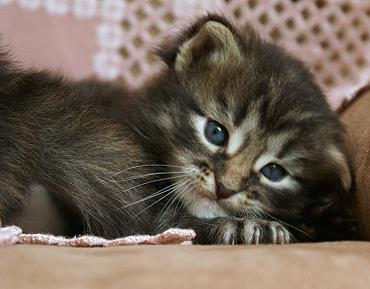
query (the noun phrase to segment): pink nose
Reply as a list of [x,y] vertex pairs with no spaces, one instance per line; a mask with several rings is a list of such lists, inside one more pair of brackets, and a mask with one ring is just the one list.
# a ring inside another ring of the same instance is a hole
[[236,193],[236,191],[226,188],[225,186],[220,183],[217,183],[216,188],[216,194],[218,199],[224,199],[228,198],[232,195]]

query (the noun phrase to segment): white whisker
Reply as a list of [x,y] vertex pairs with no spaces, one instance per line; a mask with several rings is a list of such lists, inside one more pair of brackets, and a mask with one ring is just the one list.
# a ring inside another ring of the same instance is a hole
[[138,213],[133,216],[136,217],[141,214],[145,211],[147,210],[162,200],[170,195],[173,191],[170,191],[168,192],[163,196],[156,201],[154,202],[150,205],[145,208]]
[[123,191],[122,193],[129,191],[138,187],[144,186],[144,185],[153,183],[162,181],[167,180],[175,179],[177,178],[181,178],[184,176],[172,176],[174,177],[160,178],[162,179],[153,180],[139,184],[129,188]]
[[180,186],[176,188],[174,188],[174,191],[175,193],[172,198],[169,199],[163,207],[158,215],[161,216],[163,211],[164,211],[172,205],[173,203],[179,196],[178,192],[182,190],[190,184],[191,184],[192,181],[191,180],[187,180]]
[[172,222],[174,222],[175,219],[178,206],[180,205],[180,211],[182,207],[184,207],[183,201],[184,197],[183,197],[185,192],[188,191],[193,190],[196,186],[197,185],[193,182],[191,182],[188,186],[182,189],[178,193],[179,198],[179,202],[176,205],[174,210]]
[[266,212],[261,212],[264,214],[265,214],[270,217],[279,222],[296,230],[307,236],[313,240],[315,240],[315,238],[306,232],[292,225],[281,220]]
[[142,175],[130,177],[125,179],[126,180],[132,180],[148,177],[158,175],[175,174],[188,174],[187,172],[181,171],[177,171],[173,172],[162,172],[150,173]]
[[135,205],[147,200],[148,200],[162,194],[167,192],[169,190],[182,184],[185,181],[181,181],[181,180],[177,182],[176,182],[161,189],[162,190],[157,191],[150,195],[139,200],[126,205],[123,207],[127,207]]
[[145,208],[134,216],[135,217],[136,217],[153,206],[162,200],[167,197],[175,191],[172,189],[163,196],[156,201],[154,202],[150,205]]
[[[125,169],[118,172],[114,173],[114,175],[118,175],[124,172],[134,169],[146,167],[161,167],[176,168],[185,169],[181,166],[174,165],[158,164],[145,164],[141,165],[136,165]],[[188,170],[190,169],[186,169],[184,170]]]

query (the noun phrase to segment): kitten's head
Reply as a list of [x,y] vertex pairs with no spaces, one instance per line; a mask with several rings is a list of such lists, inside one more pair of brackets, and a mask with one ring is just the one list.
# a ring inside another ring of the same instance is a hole
[[151,90],[152,119],[158,129],[150,128],[154,138],[163,146],[158,152],[167,164],[182,167],[189,185],[177,192],[189,212],[195,216],[208,218],[232,215],[238,216],[258,214],[264,212],[276,215],[298,214],[310,198],[348,191],[351,185],[351,177],[346,155],[343,147],[342,130],[338,121],[329,108],[320,90],[302,64],[288,56],[278,47],[260,39],[251,28],[241,32],[221,16],[209,15],[198,21],[190,28],[161,50],[161,55],[169,68],[156,84],[158,93]]

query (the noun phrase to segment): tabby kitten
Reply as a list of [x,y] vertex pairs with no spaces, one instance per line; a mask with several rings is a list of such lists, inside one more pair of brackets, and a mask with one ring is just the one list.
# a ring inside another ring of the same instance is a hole
[[[131,92],[110,85],[90,82],[73,83],[43,72],[18,70],[2,56],[0,66],[0,216],[6,224],[26,219],[31,204],[38,195],[32,192],[35,185],[41,186],[50,200],[47,206],[54,206],[62,217],[64,227],[58,233],[69,234],[90,233],[110,238],[139,233],[156,233],[174,226],[194,229],[197,235],[195,242],[205,244],[287,243],[293,240],[312,241],[355,238],[355,229],[350,208],[351,172],[343,138],[343,129],[307,70],[301,63],[287,55],[278,47],[261,39],[251,28],[241,31],[219,15],[209,15],[201,18],[158,51],[168,67],[140,90]],[[38,209],[32,212],[27,222],[31,223]]]

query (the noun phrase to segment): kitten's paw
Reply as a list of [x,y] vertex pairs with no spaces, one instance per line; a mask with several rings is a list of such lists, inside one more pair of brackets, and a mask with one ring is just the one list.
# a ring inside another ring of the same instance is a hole
[[284,244],[289,243],[291,239],[290,234],[280,223],[273,221],[243,219],[234,218],[230,219],[226,218],[217,222],[217,225],[212,228],[211,237],[213,239],[213,243],[222,244],[257,244],[261,243],[280,244]]

